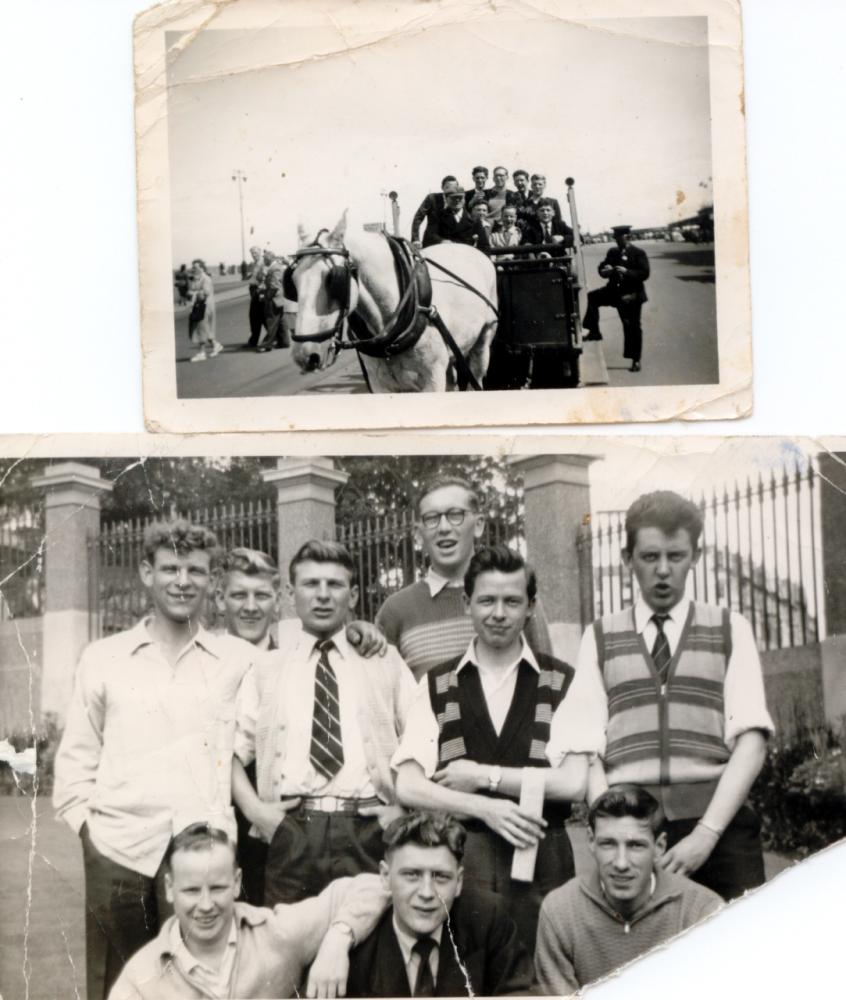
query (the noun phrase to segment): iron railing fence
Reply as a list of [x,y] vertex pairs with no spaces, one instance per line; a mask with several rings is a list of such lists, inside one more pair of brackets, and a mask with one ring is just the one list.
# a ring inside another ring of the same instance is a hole
[[[148,610],[147,596],[140,579],[138,569],[143,557],[143,538],[146,527],[158,519],[149,517],[103,523],[99,534],[88,540],[90,593],[89,598],[89,632],[92,639],[111,634],[133,626]],[[215,533],[222,548],[247,547],[276,555],[278,545],[278,523],[276,505],[267,499],[176,512],[191,522],[204,525]],[[210,598],[205,617],[208,624],[214,624],[215,616],[213,603]]]
[[[350,551],[356,564],[360,591],[358,611],[365,620],[373,621],[385,598],[424,576],[427,568],[426,558],[416,532],[414,516],[411,509],[356,519],[337,525],[336,536]],[[505,543],[525,553],[522,489],[506,489],[501,493],[496,507],[488,507],[482,543],[487,544]]]
[[13,619],[36,617],[43,613],[45,604],[45,549],[43,504],[34,502],[26,505],[0,504],[0,622]]
[[[723,487],[693,498],[702,512],[704,522],[700,557],[692,572],[689,589],[694,599],[724,605],[748,617],[761,650],[793,647],[819,641],[825,637],[821,574],[822,570],[819,504],[819,475],[811,459]],[[624,511],[601,511],[580,529],[579,548],[582,571],[591,574],[593,586],[584,589],[581,612],[583,626],[597,617],[634,604],[637,586],[621,555],[625,542]]]

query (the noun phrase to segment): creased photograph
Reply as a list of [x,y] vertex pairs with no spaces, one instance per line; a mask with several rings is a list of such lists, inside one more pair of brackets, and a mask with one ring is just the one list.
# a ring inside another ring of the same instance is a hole
[[709,0],[651,0],[639,4],[561,0],[482,2],[242,0],[200,4],[177,1],[150,8],[135,23],[136,124],[145,420],[156,431],[306,430],[592,423],[741,417],[752,411],[752,373],[740,5]]
[[706,438],[481,438],[419,438],[329,441],[283,437],[59,437],[0,441],[0,822],[3,913],[27,915],[17,927],[4,917],[0,978],[4,998],[177,998],[574,995],[690,930],[695,940],[776,876],[846,836],[846,578],[846,439]]

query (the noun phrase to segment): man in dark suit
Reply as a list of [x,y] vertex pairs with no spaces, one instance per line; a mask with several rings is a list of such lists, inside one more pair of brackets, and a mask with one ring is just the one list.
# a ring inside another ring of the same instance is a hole
[[448,205],[437,214],[435,242],[440,243],[446,242],[461,243],[476,247],[481,250],[487,250],[490,246],[486,229],[479,220],[473,218],[465,207],[465,193],[460,187],[449,192],[446,199]]
[[518,939],[515,925],[497,897],[479,892],[462,892],[462,863],[466,833],[462,825],[448,815],[414,811],[393,821],[383,834],[387,854],[380,867],[384,885],[393,902],[373,932],[351,952],[347,997],[416,997],[526,994],[533,980],[533,964],[528,952]]
[[555,218],[553,199],[541,199],[537,206],[537,220],[527,226],[524,238],[524,242],[532,244],[545,244],[549,246],[548,254],[554,257],[562,257],[566,255],[566,249],[573,246],[573,230],[559,218]]
[[474,205],[478,202],[483,201],[487,202],[488,192],[485,186],[488,182],[489,172],[487,168],[483,166],[475,166],[472,171],[472,175],[474,187],[465,192],[465,201],[468,212],[472,212]]
[[643,285],[651,273],[648,258],[644,251],[631,243],[631,226],[621,225],[612,228],[616,245],[610,249],[598,269],[600,275],[608,281],[604,287],[589,292],[587,308],[583,323],[584,330],[589,331],[584,340],[602,340],[599,325],[599,307],[604,306],[615,306],[623,326],[624,340],[623,356],[632,361],[630,372],[639,372],[641,368],[642,337],[641,320],[642,306],[648,299]]
[[560,222],[563,218],[558,200],[545,194],[546,183],[547,183],[545,175],[535,173],[531,175],[530,184],[531,189],[524,206],[525,211],[537,218],[537,212],[539,205],[542,200],[546,200],[552,205],[554,218]]
[[443,178],[440,192],[432,192],[426,196],[413,217],[411,229],[411,242],[420,247],[420,227],[425,220],[426,226],[423,237],[422,247],[429,246],[436,242],[437,226],[437,217],[440,211],[446,207],[446,197],[448,193],[458,187],[458,181],[454,175],[448,175]]

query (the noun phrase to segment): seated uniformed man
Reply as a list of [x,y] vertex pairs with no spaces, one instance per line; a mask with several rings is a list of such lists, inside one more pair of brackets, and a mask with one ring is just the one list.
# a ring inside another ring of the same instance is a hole
[[569,995],[655,948],[718,910],[723,902],[717,894],[680,875],[674,875],[656,863],[666,849],[666,835],[657,833],[662,819],[658,801],[645,790],[633,785],[619,785],[605,792],[594,803],[589,814],[589,848],[595,864],[589,872],[552,891],[542,903],[535,960],[537,980],[545,993]]
[[351,997],[493,996],[527,992],[534,975],[530,955],[518,939],[515,925],[501,902],[491,895],[463,889],[463,860],[465,832],[460,823],[445,814],[414,812],[397,819],[384,831],[385,857],[380,866],[382,880],[392,902],[372,934],[352,951],[346,994]]
[[271,910],[237,902],[241,879],[233,844],[226,832],[203,822],[190,825],[172,839],[165,858],[165,889],[174,912],[164,923],[157,937],[138,950],[129,960],[109,993],[109,1000],[173,1000],[177,998],[283,998],[299,996],[306,970],[316,957],[307,984],[308,996],[343,996],[347,954],[352,944],[370,932],[385,907],[385,896],[375,874],[335,880],[320,895],[292,905],[280,905]]

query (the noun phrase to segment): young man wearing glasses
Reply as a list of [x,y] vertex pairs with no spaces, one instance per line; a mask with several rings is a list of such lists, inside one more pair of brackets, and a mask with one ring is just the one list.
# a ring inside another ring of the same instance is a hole
[[[425,577],[386,599],[378,614],[376,623],[386,635],[388,642],[396,647],[418,681],[431,668],[463,653],[474,635],[472,622],[466,611],[463,598],[464,577],[476,546],[484,531],[484,516],[480,510],[479,498],[466,480],[456,476],[438,476],[425,483],[416,499],[417,536],[430,564]],[[551,644],[545,618],[537,604],[535,612],[527,626],[526,639],[534,652],[551,653]]]

